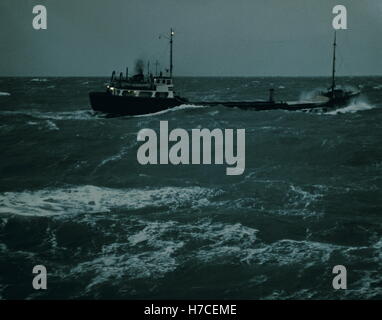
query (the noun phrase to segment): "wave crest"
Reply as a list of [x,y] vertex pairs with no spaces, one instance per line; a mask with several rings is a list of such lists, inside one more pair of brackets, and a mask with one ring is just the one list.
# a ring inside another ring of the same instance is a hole
[[355,113],[361,111],[365,111],[370,110],[375,108],[375,107],[365,102],[354,102],[348,105],[348,106],[325,113],[325,114],[330,115],[335,115],[349,113]]
[[167,187],[152,189],[115,189],[88,185],[76,187],[59,189],[44,189],[35,191],[13,192],[7,192],[0,194],[0,213],[21,215],[26,216],[50,216],[64,214],[95,213],[100,212],[110,212],[114,209],[121,209],[132,210],[141,209],[149,207],[165,207],[172,211],[182,208],[202,207],[209,204],[209,198],[216,194],[215,190],[198,187]]

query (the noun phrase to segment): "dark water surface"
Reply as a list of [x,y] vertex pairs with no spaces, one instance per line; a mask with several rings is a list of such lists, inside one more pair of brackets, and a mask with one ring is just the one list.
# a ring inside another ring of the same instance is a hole
[[[0,144],[1,150],[0,175],[0,297],[4,299],[27,298],[155,298],[335,299],[382,299],[382,173],[382,77],[340,78],[342,84],[362,88],[363,95],[349,106],[327,113],[309,113],[280,111],[258,112],[218,107],[194,107],[186,105],[151,116],[108,118],[95,115],[89,110],[88,91],[102,89],[106,78],[0,78]],[[246,128],[246,168],[242,176],[226,176],[225,165],[142,166],[136,161],[137,133],[142,128],[158,129],[160,120],[168,120],[170,128]],[[327,78],[177,78],[177,91],[192,100],[242,100],[267,98],[267,89],[274,85],[278,99],[295,100],[307,98],[315,89],[327,86]],[[32,287],[32,267],[39,263],[48,268],[48,291],[35,291]],[[348,291],[335,291],[332,287],[332,267],[338,264],[346,266],[348,273]]]

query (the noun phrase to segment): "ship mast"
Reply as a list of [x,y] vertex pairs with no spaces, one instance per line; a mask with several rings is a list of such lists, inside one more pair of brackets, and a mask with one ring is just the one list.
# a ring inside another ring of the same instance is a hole
[[172,79],[173,67],[173,40],[174,32],[172,28],[171,27],[170,34],[170,76]]
[[158,74],[158,67],[159,63],[158,60],[156,60],[155,65],[155,76],[159,75]]
[[336,30],[334,34],[333,52],[332,72],[332,79],[331,92],[332,98],[334,98],[335,80],[335,75],[336,69],[335,65],[336,61]]

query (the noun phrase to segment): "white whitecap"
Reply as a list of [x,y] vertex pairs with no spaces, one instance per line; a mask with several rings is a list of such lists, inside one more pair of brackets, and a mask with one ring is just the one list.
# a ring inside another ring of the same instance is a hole
[[374,106],[370,105],[365,102],[354,102],[347,106],[342,108],[327,112],[324,114],[331,115],[335,115],[349,113],[355,113],[361,111],[366,111],[375,108]]
[[182,105],[172,108],[171,108],[154,113],[148,114],[138,115],[133,117],[147,117],[151,116],[164,114],[170,112],[176,112],[181,110],[194,109],[206,108],[206,106],[197,105],[189,104],[182,104]]
[[59,129],[56,124],[52,121],[51,120],[47,120],[46,124],[47,124],[48,129],[54,131],[59,130]]
[[45,78],[34,78],[29,81],[36,82],[44,82],[49,81]]
[[100,212],[109,212],[114,209],[141,209],[147,207],[167,207],[171,210],[175,210],[183,207],[187,208],[209,206],[209,198],[215,194],[215,190],[198,187],[168,187],[149,189],[116,189],[86,185],[69,188],[55,189],[45,189],[34,191],[12,192],[5,192],[0,194],[0,213],[12,214],[28,216],[50,216],[64,214],[93,213]]
[[0,114],[9,115],[24,115],[39,119],[58,120],[91,120],[97,118],[91,110],[78,110],[74,111],[54,112],[44,112],[33,110],[22,110],[20,111],[0,111]]

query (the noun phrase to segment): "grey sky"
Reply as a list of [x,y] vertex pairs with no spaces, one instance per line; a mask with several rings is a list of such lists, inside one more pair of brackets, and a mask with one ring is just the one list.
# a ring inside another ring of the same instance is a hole
[[[152,64],[157,58],[164,67],[168,67],[168,45],[166,40],[157,38],[160,33],[167,33],[170,27],[175,28],[174,57],[174,75],[193,76],[280,76],[329,75],[331,67],[332,19],[332,8],[337,4],[345,5],[348,10],[348,30],[338,32],[338,75],[382,75],[382,0],[349,0],[154,0],[0,0],[0,76],[86,76],[109,75],[113,69],[123,71],[127,65],[132,70],[136,58],[150,59]],[[37,31],[32,28],[32,7],[38,4],[46,5],[48,13],[48,30]]]

